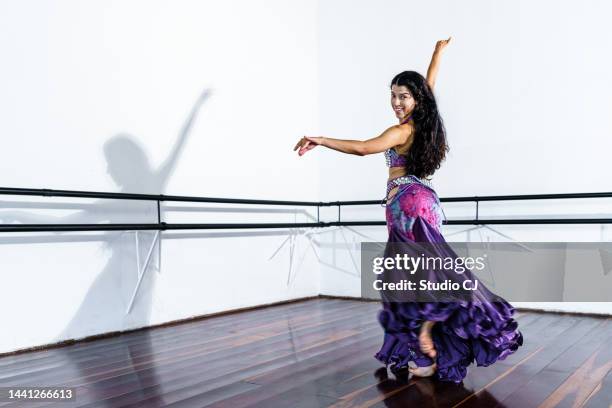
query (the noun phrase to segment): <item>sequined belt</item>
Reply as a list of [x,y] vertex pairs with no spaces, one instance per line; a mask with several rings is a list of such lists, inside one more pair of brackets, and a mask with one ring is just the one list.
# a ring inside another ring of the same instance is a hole
[[433,190],[433,187],[431,182],[425,179],[421,179],[413,175],[406,175],[408,176],[403,176],[395,178],[389,181],[388,180],[386,194],[388,197],[389,192],[394,188],[404,184],[408,184],[417,183],[421,184]]
[[413,175],[406,175],[408,176],[403,176],[395,178],[387,182],[386,196],[384,197],[382,205],[385,206],[384,201],[388,200],[389,193],[392,189],[401,185],[409,184],[413,184],[415,183],[420,184],[430,189],[435,193],[435,191],[431,182],[425,179],[421,179]]

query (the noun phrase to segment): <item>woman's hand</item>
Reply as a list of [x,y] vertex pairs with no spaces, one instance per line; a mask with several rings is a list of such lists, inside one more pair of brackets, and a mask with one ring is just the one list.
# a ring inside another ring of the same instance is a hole
[[293,150],[297,150],[299,148],[298,154],[301,156],[306,153],[306,152],[323,143],[323,137],[316,137],[304,136],[296,145]]
[[446,46],[451,42],[452,38],[452,37],[447,38],[449,39],[437,41],[435,48],[436,53],[437,52],[439,52],[443,51]]
[[433,91],[439,67],[442,52],[451,41],[452,37],[447,38],[449,39],[437,41],[432,57],[427,73],[426,79],[429,86]]

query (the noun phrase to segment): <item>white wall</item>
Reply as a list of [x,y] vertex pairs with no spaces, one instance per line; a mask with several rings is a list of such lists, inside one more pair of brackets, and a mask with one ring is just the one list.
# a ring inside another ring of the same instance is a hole
[[[317,85],[316,2],[271,0],[259,1],[70,1],[0,1],[0,107],[4,154],[0,164],[0,186],[228,197],[306,200],[318,196],[317,158],[296,159],[292,147],[298,139],[317,125]],[[0,235],[0,327],[0,353],[110,331],[130,329],[208,313],[318,294],[318,267],[312,251],[299,236],[292,266],[288,242],[272,257],[290,234],[285,230],[225,230],[163,234],[161,251],[156,250],[130,315],[125,313],[137,280],[134,233],[10,233]],[[155,207],[145,203],[0,196],[0,222],[156,222]],[[308,221],[303,209],[166,203],[166,221],[203,222]],[[143,263],[153,234],[145,231],[140,237],[140,258]]]
[[[328,0],[321,2],[318,16],[320,95],[320,134],[338,138],[365,139],[376,136],[396,122],[389,100],[389,83],[395,74],[408,69],[425,73],[436,40],[453,36],[453,41],[444,55],[435,91],[447,130],[451,150],[448,158],[433,178],[440,197],[484,195],[610,191],[609,155],[612,145],[612,121],[609,114],[612,108],[612,55],[608,52],[612,37],[608,20],[612,5],[604,0],[579,3],[572,1],[438,1],[432,2]],[[363,157],[340,155],[330,150],[317,152],[320,157],[321,200],[376,199],[384,197],[387,172],[382,154]],[[321,270],[321,293],[360,296],[359,272],[349,255],[358,241],[385,241],[384,227],[355,228],[367,238],[345,229],[345,236],[323,233],[326,263]],[[480,217],[610,217],[611,199],[601,200],[564,200],[480,204]],[[494,226],[496,229],[519,241],[610,241],[612,237],[609,226],[591,225],[555,226]],[[612,314],[612,304],[525,304],[516,306]],[[343,219],[384,219],[384,209],[372,205],[343,212]],[[474,218],[474,204],[443,204],[448,219]],[[448,240],[479,240],[481,236],[456,233],[469,228],[444,226]],[[485,233],[493,240],[505,241],[501,235]]]

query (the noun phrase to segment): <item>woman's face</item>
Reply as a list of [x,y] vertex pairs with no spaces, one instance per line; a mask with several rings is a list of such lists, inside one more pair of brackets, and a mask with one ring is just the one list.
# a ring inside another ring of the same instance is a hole
[[399,86],[394,84],[391,88],[391,104],[397,118],[401,120],[402,119],[411,113],[414,108],[416,103],[410,92],[407,87],[403,86]]

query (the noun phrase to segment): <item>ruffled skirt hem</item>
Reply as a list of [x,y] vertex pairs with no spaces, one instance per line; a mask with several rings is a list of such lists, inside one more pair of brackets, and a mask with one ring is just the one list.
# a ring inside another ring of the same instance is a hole
[[426,367],[435,361],[420,352],[418,338],[421,324],[427,320],[440,321],[433,326],[432,337],[437,354],[435,360],[437,366],[436,377],[441,380],[459,383],[467,376],[467,367],[474,362],[479,366],[487,366],[504,359],[518,349],[523,343],[522,333],[517,330],[517,322],[511,317],[514,310],[505,300],[491,303],[456,303],[452,304],[434,303],[392,303],[384,304],[384,309],[379,312],[378,318],[385,331],[383,345],[374,357],[389,367],[394,374],[411,366]]

